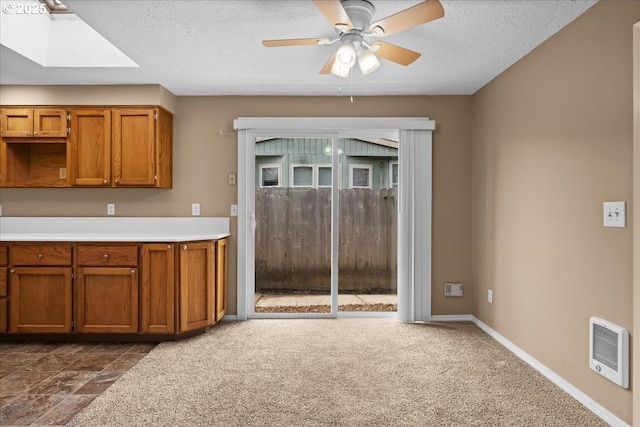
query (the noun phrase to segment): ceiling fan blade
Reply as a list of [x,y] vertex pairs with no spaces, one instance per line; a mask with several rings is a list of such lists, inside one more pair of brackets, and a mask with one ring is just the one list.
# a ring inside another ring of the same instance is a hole
[[389,43],[377,41],[370,44],[374,46],[380,47],[374,51],[375,55],[379,56],[390,61],[406,66],[409,65],[418,59],[421,55],[420,53],[401,47]]
[[329,40],[324,38],[306,38],[304,39],[290,39],[268,40],[263,40],[262,43],[265,47],[279,47],[288,46],[311,45],[316,45],[320,44],[320,42],[324,40]]
[[444,15],[444,8],[438,0],[428,0],[419,4],[392,15],[374,23],[370,27],[370,32],[377,36],[382,37],[412,28],[443,17]]
[[337,54],[337,53],[338,52],[334,53],[323,67],[320,72],[319,74],[323,75],[324,74],[330,74],[332,66],[336,58]]
[[340,1],[341,0],[312,0],[315,5],[325,17],[333,27],[339,26],[340,29],[347,30],[352,29],[353,25],[350,20],[350,19]]

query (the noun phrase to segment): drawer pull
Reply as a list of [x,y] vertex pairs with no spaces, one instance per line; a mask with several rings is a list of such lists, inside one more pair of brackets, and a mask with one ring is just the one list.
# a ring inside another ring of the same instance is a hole
[[108,259],[109,258],[109,254],[104,254],[103,257],[104,259]]
[[40,259],[44,258],[43,257],[43,254],[37,254],[37,258]]

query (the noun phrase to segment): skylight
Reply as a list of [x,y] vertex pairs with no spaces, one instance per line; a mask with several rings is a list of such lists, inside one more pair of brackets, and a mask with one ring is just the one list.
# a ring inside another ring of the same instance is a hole
[[138,67],[138,65],[70,10],[65,8],[59,0],[43,2],[35,0],[0,0],[0,44],[5,46],[44,67]]

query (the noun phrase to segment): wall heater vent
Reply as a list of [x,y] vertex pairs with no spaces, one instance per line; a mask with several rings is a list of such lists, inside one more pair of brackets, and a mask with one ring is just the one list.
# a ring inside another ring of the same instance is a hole
[[463,296],[463,284],[461,283],[452,283],[448,282],[444,284],[444,288],[445,296]]
[[595,317],[591,317],[590,322],[590,358],[589,362],[592,369],[609,380],[624,388],[628,388],[628,331],[621,327],[605,320]]

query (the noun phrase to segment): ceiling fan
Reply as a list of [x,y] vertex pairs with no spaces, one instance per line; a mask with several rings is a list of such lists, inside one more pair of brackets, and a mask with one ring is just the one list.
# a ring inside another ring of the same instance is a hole
[[367,37],[382,38],[440,18],[444,16],[444,10],[439,0],[428,0],[394,14],[371,24],[376,9],[373,3],[367,0],[312,0],[315,5],[336,30],[337,37],[332,39],[326,38],[316,38],[265,40],[261,43],[266,47],[275,47],[309,45],[326,45],[339,43],[340,47],[331,57],[321,70],[320,74],[332,74],[347,78],[357,59],[363,74],[368,74],[376,70],[381,65],[376,56],[406,66],[412,63],[420,57],[420,53],[388,43],[380,41],[368,42]]

